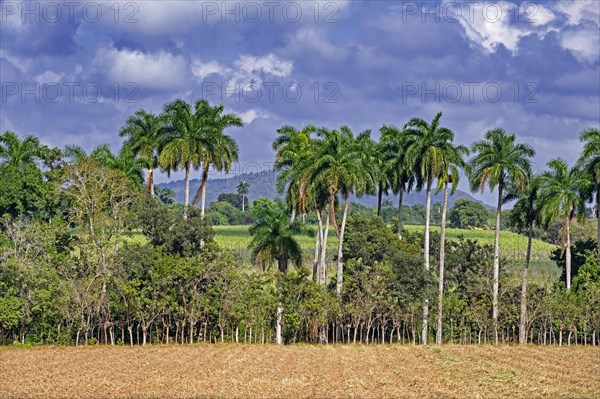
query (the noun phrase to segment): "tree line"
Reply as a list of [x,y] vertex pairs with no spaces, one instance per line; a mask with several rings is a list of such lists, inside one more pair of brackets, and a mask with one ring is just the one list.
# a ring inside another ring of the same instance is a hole
[[[193,106],[179,99],[165,105],[160,116],[141,110],[127,120],[119,134],[126,140],[117,155],[106,144],[87,152],[71,145],[62,150],[40,145],[39,138],[7,132],[0,136],[1,187],[0,213],[4,215],[0,238],[1,268],[0,338],[5,342],[128,343],[240,340],[240,329],[247,340],[286,342],[384,342],[391,339],[427,344],[432,332],[437,342],[560,342],[566,330],[576,343],[596,343],[598,319],[598,242],[572,277],[571,223],[586,216],[586,204],[595,198],[598,209],[600,178],[600,129],[590,128],[581,133],[583,149],[579,162],[571,167],[562,159],[550,160],[547,172],[532,174],[533,148],[501,129],[491,130],[469,147],[454,144],[454,132],[440,125],[441,112],[430,122],[414,117],[401,127],[382,125],[378,141],[367,130],[356,135],[347,125],[334,130],[310,125],[299,130],[289,125],[278,130],[274,145],[277,188],[284,201],[258,200],[248,208],[255,222],[250,229],[254,269],[248,270],[215,244],[204,206],[209,168],[228,171],[238,156],[238,145],[224,130],[243,125],[240,117],[200,99]],[[489,248],[470,241],[451,242],[445,238],[448,198],[464,174],[473,191],[498,190],[494,245]],[[534,279],[529,271],[533,230],[559,220],[563,223],[560,240],[565,267],[565,288],[547,278]],[[527,257],[518,274],[516,266],[499,255],[502,205],[516,200],[509,222],[529,238]],[[384,193],[398,194],[397,222],[392,233],[380,217],[349,216],[350,196],[377,195],[379,215]],[[184,171],[186,187],[182,211],[155,198],[154,171]],[[426,191],[424,234],[403,232],[403,195],[411,190]],[[317,220],[312,271],[302,268],[302,251],[295,238],[313,216]],[[440,235],[430,233],[431,196],[434,191],[443,192]],[[190,205],[189,179],[193,168],[201,172],[201,186]],[[330,229],[338,236],[337,256],[328,260],[326,248]],[[238,187],[240,195],[246,196],[248,187]],[[517,303],[518,322],[513,322]]]

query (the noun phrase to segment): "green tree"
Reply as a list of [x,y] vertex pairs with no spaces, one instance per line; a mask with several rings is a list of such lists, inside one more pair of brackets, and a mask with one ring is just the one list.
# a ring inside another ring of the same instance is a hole
[[[414,171],[419,189],[425,186],[426,194],[426,204],[424,250],[424,266],[427,271],[430,267],[430,218],[432,185],[434,180],[448,171],[448,165],[444,155],[451,152],[454,133],[449,129],[438,125],[443,113],[438,112],[430,124],[419,118],[412,118],[405,127],[408,142],[405,157],[410,170]],[[424,297],[422,327],[422,344],[427,345],[429,309],[429,300]]]
[[596,200],[597,236],[597,243],[600,252],[600,129],[596,128],[588,128],[583,131],[580,136],[580,140],[584,145],[582,153],[577,166],[588,175],[588,179],[593,183],[593,190],[595,194]]
[[149,194],[154,196],[154,171],[158,166],[158,155],[160,147],[160,142],[161,124],[160,117],[150,112],[140,109],[132,116],[127,119],[126,124],[119,133],[121,137],[127,137],[124,146],[128,147],[134,156],[138,157],[144,163],[148,173],[146,189]]
[[0,135],[0,160],[2,165],[11,165],[17,169],[21,169],[26,165],[34,165],[41,157],[41,149],[38,137],[28,135],[22,141],[17,134],[11,131],[6,131],[4,134]]
[[242,212],[245,212],[245,207],[246,197],[249,192],[249,183],[246,181],[242,181],[238,184],[237,188],[237,192],[241,197],[242,195]]
[[493,285],[492,311],[493,315],[495,342],[498,343],[498,284],[500,260],[499,251],[499,241],[501,217],[504,190],[510,185],[518,192],[524,191],[527,186],[528,179],[531,174],[531,159],[536,152],[527,144],[515,144],[515,134],[506,132],[502,129],[498,128],[486,132],[484,140],[478,141],[473,144],[471,150],[476,154],[469,164],[470,182],[471,190],[483,192],[487,184],[492,192],[496,187],[498,191],[498,200],[496,214],[494,246]]
[[561,245],[564,251],[566,262],[566,284],[567,290],[570,290],[571,284],[571,235],[570,230],[571,222],[576,215],[581,218],[585,218],[585,200],[582,194],[588,190],[591,183],[587,178],[587,176],[576,167],[570,168],[564,160],[560,159],[555,159],[548,162],[549,171],[544,172],[540,177],[540,187],[539,204],[543,220],[546,225],[558,219],[563,219],[565,223],[563,233],[563,238]]
[[487,222],[489,212],[485,206],[479,203],[464,198],[460,198],[455,201],[454,205],[450,211],[448,217],[450,223],[450,227],[464,229],[470,226],[475,227],[483,227]]

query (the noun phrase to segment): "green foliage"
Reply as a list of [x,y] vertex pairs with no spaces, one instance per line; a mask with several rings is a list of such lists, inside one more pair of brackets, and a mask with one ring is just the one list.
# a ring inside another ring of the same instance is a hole
[[457,228],[466,228],[470,226],[475,227],[482,227],[486,225],[488,216],[488,211],[484,205],[465,199],[458,199],[450,211],[448,217],[450,227]]
[[237,209],[242,210],[242,200],[244,200],[246,210],[248,206],[248,199],[245,195],[233,193],[220,193],[217,200],[219,202],[226,202],[230,204]]

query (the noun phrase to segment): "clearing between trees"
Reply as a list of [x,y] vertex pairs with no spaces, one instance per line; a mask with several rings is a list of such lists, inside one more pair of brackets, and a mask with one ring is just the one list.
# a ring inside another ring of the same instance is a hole
[[99,346],[77,347],[39,347],[28,349],[0,348],[0,391],[5,399],[45,398],[243,398],[266,397],[299,398],[490,398],[600,398],[600,347],[478,346],[447,345],[442,347],[339,345],[294,345],[290,346],[225,344],[199,345],[186,346],[106,347]]

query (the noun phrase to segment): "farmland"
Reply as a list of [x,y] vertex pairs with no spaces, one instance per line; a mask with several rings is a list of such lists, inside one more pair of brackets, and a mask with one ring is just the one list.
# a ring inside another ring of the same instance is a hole
[[276,397],[289,398],[370,398],[391,397],[414,398],[598,398],[600,394],[600,347],[575,347],[445,346],[441,348],[388,345],[359,346],[355,345],[309,346],[237,345],[233,344],[195,345],[186,346],[106,347],[44,347],[28,349],[0,348],[0,390],[3,398],[135,398],[234,398]]

